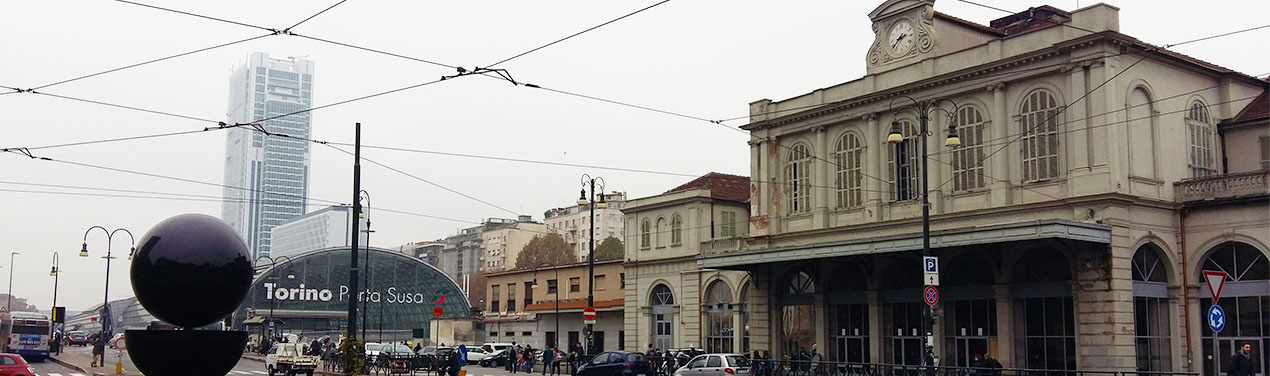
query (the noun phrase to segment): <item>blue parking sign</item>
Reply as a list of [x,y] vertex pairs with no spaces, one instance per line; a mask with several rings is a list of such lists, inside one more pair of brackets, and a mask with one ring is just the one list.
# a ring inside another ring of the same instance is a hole
[[1226,322],[1224,311],[1219,305],[1213,304],[1208,311],[1207,320],[1210,328],[1215,334],[1223,330]]
[[923,264],[924,264],[924,271],[927,273],[938,273],[938,258],[933,256],[925,256]]

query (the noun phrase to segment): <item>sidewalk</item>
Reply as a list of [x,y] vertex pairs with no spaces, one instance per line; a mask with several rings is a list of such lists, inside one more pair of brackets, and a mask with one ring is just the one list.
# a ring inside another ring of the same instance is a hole
[[[115,351],[107,349],[105,356],[105,366],[99,367],[90,367],[92,359],[91,353],[87,353],[80,351],[65,351],[59,355],[50,356],[50,360],[63,366],[77,370],[85,374],[97,376],[103,376],[116,375],[115,370],[115,364],[118,360],[115,355]],[[122,375],[129,376],[144,376],[135,370],[128,369],[131,365],[126,353],[124,353],[122,362],[124,366]]]

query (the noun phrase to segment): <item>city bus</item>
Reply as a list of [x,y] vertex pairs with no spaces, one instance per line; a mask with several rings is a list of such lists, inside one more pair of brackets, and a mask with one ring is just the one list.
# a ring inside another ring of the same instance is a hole
[[4,342],[0,344],[3,349],[3,352],[17,354],[30,361],[43,361],[49,354],[51,339],[51,322],[47,315],[35,312],[7,312],[0,314],[0,338],[4,338]]

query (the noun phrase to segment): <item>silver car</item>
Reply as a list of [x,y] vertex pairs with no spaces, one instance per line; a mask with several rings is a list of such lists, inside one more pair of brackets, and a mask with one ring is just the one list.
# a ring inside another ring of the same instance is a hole
[[723,376],[750,375],[751,369],[751,363],[748,358],[741,354],[704,354],[692,358],[685,366],[681,367],[675,371],[674,376]]

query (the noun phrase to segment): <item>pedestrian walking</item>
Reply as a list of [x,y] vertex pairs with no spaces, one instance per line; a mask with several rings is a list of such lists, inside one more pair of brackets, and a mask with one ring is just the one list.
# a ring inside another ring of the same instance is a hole
[[542,352],[543,369],[541,374],[544,375],[551,373],[550,370],[551,365],[554,358],[554,348],[550,345]]
[[1244,343],[1238,352],[1237,350],[1231,357],[1230,365],[1227,371],[1227,376],[1251,376],[1253,373],[1253,364],[1250,343]]
[[526,345],[524,351],[524,359],[525,369],[526,373],[532,373],[534,365],[535,360],[535,356],[532,348],[530,345]]
[[563,351],[559,349],[558,344],[553,350],[553,365],[552,367],[553,371],[552,375],[560,375],[560,364],[565,357],[565,355]]
[[571,350],[568,355],[568,361],[570,368],[570,375],[576,375],[576,370],[578,367],[579,358],[578,355],[578,349],[581,344],[576,344]]
[[96,336],[93,341],[92,355],[93,355],[91,367],[100,367],[104,365],[103,353],[104,353],[104,341],[101,336]]
[[519,360],[516,342],[513,341],[511,346],[507,349],[508,353],[507,364],[507,371],[514,373],[518,365],[518,360]]

